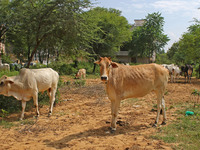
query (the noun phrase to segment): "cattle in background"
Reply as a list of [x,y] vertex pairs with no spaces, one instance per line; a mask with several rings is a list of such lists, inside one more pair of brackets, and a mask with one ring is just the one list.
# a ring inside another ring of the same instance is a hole
[[6,63],[2,64],[1,62],[0,67],[0,71],[10,71],[10,65]]
[[157,115],[154,126],[156,126],[159,120],[159,115],[162,108],[163,112],[163,120],[162,124],[166,124],[166,118],[165,105],[164,94],[168,81],[168,77],[169,75],[168,70],[160,65],[156,64],[150,64],[131,66],[122,65],[111,61],[111,59],[106,57],[102,58],[101,56],[100,60],[96,61],[95,63],[100,65],[100,70],[101,80],[105,83],[108,96],[111,102],[111,116],[112,114],[111,127],[112,131],[116,130],[116,123],[121,100],[123,100],[129,98],[133,98],[140,97],[144,96],[152,91],[156,92],[157,98]]
[[184,75],[185,79],[185,82],[190,82],[191,84],[191,79],[193,71],[193,69],[192,65],[190,65],[186,64],[185,66],[181,66],[181,70]]
[[15,76],[8,77],[4,75],[4,76],[0,78],[0,94],[4,95],[5,96],[12,96],[18,100],[22,100],[22,111],[20,119],[22,120],[24,117],[24,113],[26,105],[26,102],[33,98],[34,104],[36,108],[36,112],[37,116],[39,116],[38,103],[38,92],[43,92],[47,90],[48,95],[50,99],[50,102],[49,115],[51,115],[53,109],[53,105],[55,100],[55,96],[57,89],[57,85],[59,80],[59,76],[57,72],[50,68],[36,69],[27,69],[23,68],[22,70],[21,68],[19,75]]
[[171,82],[177,82],[175,80],[180,76],[181,72],[180,68],[176,65],[172,64],[168,65],[166,64],[162,64],[162,66],[166,68],[167,69],[168,69],[170,77]]
[[176,82],[176,79],[179,78],[181,71],[179,67],[178,66],[174,66],[172,69],[171,82]]
[[80,79],[84,78],[85,80],[86,76],[86,69],[79,69],[79,70],[76,75],[76,78],[80,78]]

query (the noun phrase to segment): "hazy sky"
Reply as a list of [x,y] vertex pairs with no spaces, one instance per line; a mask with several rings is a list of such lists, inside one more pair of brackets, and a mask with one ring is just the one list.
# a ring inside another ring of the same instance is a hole
[[90,0],[95,3],[96,3],[95,6],[98,6],[108,8],[114,8],[119,10],[122,11],[122,16],[126,17],[129,23],[133,24],[135,19],[145,19],[146,16],[154,12],[160,12],[165,22],[164,26],[164,30],[165,34],[167,34],[170,39],[167,46],[166,45],[165,50],[168,50],[174,42],[178,41],[182,34],[187,31],[187,29],[190,25],[194,24],[193,19],[194,18],[200,20],[200,9],[198,9],[200,6],[200,0]]

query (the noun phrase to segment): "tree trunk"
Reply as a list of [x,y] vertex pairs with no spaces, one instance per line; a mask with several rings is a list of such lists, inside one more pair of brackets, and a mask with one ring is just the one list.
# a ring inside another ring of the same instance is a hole
[[93,69],[93,73],[95,73],[96,65],[96,63],[94,63]]
[[33,59],[34,55],[36,52],[40,42],[37,42],[37,43],[33,51],[32,52],[30,57],[29,58],[28,63],[26,67],[27,68],[29,68],[30,64]]

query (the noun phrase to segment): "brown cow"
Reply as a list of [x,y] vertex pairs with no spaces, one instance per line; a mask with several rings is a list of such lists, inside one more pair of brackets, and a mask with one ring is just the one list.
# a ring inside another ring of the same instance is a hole
[[169,75],[168,70],[160,65],[156,64],[149,64],[133,66],[127,66],[116,63],[111,61],[110,58],[104,57],[103,59],[101,56],[100,60],[96,61],[95,63],[100,65],[100,71],[101,79],[106,85],[106,89],[108,96],[108,97],[111,101],[111,116],[112,114],[111,127],[112,131],[116,130],[116,122],[121,100],[129,98],[133,98],[140,97],[144,96],[152,91],[156,93],[158,99],[157,102],[157,115],[156,120],[154,126],[156,126],[159,120],[159,115],[162,107],[163,113],[163,120],[162,124],[166,124],[166,118],[165,105],[164,94],[168,81],[168,77]]

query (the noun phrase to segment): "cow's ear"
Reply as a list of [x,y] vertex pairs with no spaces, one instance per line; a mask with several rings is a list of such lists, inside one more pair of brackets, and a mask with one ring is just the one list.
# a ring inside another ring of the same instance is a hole
[[96,64],[100,64],[100,61],[99,60],[97,61],[93,62]]
[[14,82],[12,79],[8,78],[5,80],[5,83],[8,83],[13,84]]
[[4,80],[8,78],[6,75],[3,75],[0,79],[0,80]]
[[108,58],[111,62],[111,57],[109,57]]
[[113,68],[117,68],[118,66],[118,64],[113,62],[111,64]]

